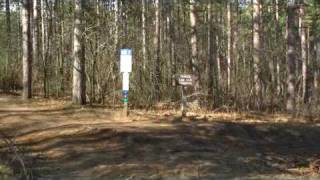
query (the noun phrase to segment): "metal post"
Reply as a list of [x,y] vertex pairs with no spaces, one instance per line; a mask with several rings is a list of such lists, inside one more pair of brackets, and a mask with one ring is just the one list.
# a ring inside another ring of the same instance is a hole
[[122,98],[124,105],[124,112],[127,117],[129,113],[128,102],[129,104],[129,73],[123,73],[123,90],[122,94],[123,92],[122,96],[123,94],[123,100]]
[[181,104],[181,108],[182,118],[186,116],[186,99],[185,94],[184,90],[185,92],[185,87],[183,86],[181,86],[181,95],[182,99]]
[[124,112],[127,117],[129,114],[128,107],[128,103],[126,102],[124,102]]
[[129,101],[129,88],[130,72],[132,72],[132,49],[121,49],[120,62],[120,72],[122,73],[123,79],[122,77],[123,83],[122,81],[123,98],[122,100],[124,104],[124,112],[128,117],[129,113],[129,109],[128,105]]

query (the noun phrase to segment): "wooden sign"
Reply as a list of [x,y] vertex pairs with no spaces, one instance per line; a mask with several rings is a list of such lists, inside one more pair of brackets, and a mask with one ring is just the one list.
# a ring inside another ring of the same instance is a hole
[[183,75],[179,75],[178,78],[178,84],[182,86],[194,86],[194,79],[192,75],[186,74],[181,74]]

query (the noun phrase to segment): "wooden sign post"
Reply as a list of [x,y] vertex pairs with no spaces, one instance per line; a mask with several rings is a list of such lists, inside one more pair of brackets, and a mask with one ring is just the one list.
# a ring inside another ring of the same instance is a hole
[[186,111],[187,98],[185,94],[186,87],[190,86],[194,86],[195,82],[193,76],[189,74],[180,74],[182,75],[178,75],[176,80],[177,80],[179,86],[181,86],[181,109],[182,117],[185,117],[186,115],[187,109]]

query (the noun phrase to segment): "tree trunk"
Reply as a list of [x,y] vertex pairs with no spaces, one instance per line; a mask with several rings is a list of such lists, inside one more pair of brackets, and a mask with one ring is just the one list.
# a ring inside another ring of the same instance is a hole
[[307,60],[308,52],[307,35],[305,22],[305,11],[304,2],[302,2],[302,4],[300,7],[300,13],[299,17],[300,21],[300,30],[301,50],[302,68],[302,94],[303,102],[306,104],[309,98],[308,91],[308,86],[307,82],[308,78],[308,68],[307,70],[308,64]]
[[23,98],[24,100],[31,99],[32,97],[32,31],[31,27],[32,13],[32,1],[30,0],[23,0],[22,5],[21,19],[22,31],[22,51],[23,75]]
[[5,4],[6,10],[6,18],[7,34],[7,55],[5,65],[5,74],[7,75],[8,73],[9,65],[11,57],[11,17],[10,4],[10,0],[6,0],[5,2],[7,3]]
[[296,106],[296,102],[295,79],[296,65],[295,42],[297,41],[296,22],[295,24],[296,16],[296,10],[295,3],[291,2],[288,2],[288,6],[287,9],[288,13],[287,26],[287,67],[288,74],[287,85],[287,95],[288,93],[286,109],[289,113],[293,113],[295,110]]
[[159,0],[155,0],[155,26],[154,45],[155,52],[154,67],[154,89],[155,92],[154,96],[156,101],[159,101],[160,99],[160,89],[161,77],[161,73],[160,64],[161,66],[160,59],[160,5]]
[[[217,86],[218,88],[216,89],[220,90],[220,88],[222,80],[221,63],[221,35],[222,31],[221,28],[218,28],[217,32],[215,34],[215,45],[217,48],[216,62],[217,70]],[[222,21],[222,17],[221,15],[222,13],[220,9],[219,12],[220,16],[217,15],[216,18],[216,24],[218,24],[220,25]],[[218,12],[218,9],[217,10]]]
[[147,53],[146,42],[146,4],[145,0],[141,0],[142,2],[142,56],[143,60],[142,65],[143,63],[143,69],[146,70]]
[[262,96],[261,77],[261,70],[260,66],[261,60],[260,61],[261,56],[261,52],[260,35],[260,0],[253,0],[253,51],[254,71],[254,80],[255,92],[256,104],[256,108],[260,109],[262,104]]
[[73,89],[72,100],[74,104],[77,104],[82,105],[86,104],[86,95],[85,74],[85,61],[83,45],[83,36],[82,19],[81,21],[82,15],[82,11],[84,0],[74,0],[75,6],[75,10],[74,29],[73,50],[73,56],[74,60],[73,69]]
[[[232,36],[233,34],[232,49],[233,58],[232,56],[233,62],[233,66],[232,68],[233,72],[234,82],[238,82],[237,76],[238,78],[239,62],[239,54],[238,50],[239,40],[239,31],[240,33],[239,26],[239,0],[234,0],[234,11],[232,18],[233,16],[233,26],[232,24],[233,29]],[[234,93],[235,98],[238,97],[238,83],[234,83],[233,93]]]
[[207,79],[208,83],[207,86],[208,92],[207,92],[209,97],[208,98],[208,104],[210,108],[213,105],[214,101],[214,79],[218,78],[215,76],[214,75],[214,63],[216,54],[213,49],[217,49],[214,46],[215,41],[215,37],[213,32],[212,11],[212,3],[210,2],[208,2],[207,9],[208,13],[207,11],[208,17],[207,16],[208,22],[208,39],[207,37],[208,45],[208,49],[207,60],[208,58],[206,69],[207,75]]
[[114,23],[115,33],[115,38],[114,36],[115,42],[115,51],[116,49],[115,53],[116,51],[116,55],[118,51],[117,50],[119,46],[119,4],[118,0],[115,0],[114,3],[115,4],[114,11],[114,15],[115,19]]
[[[195,78],[194,92],[197,93],[200,91],[200,71],[198,62],[198,58],[197,39],[197,33],[196,29],[197,23],[196,10],[195,5],[196,7],[196,1],[194,0],[190,0],[190,15],[191,33],[191,58],[192,68],[192,72]],[[197,98],[195,102],[196,106],[198,106],[200,101],[199,102],[199,98]]]
[[229,0],[227,3],[227,91],[229,92],[231,88],[231,72],[232,54],[232,25],[231,8],[231,3]]
[[320,38],[318,37],[315,41],[315,59],[314,76],[314,90],[317,96],[316,97],[318,96],[319,92],[319,79],[320,73],[319,75],[320,61]]
[[32,18],[33,16],[32,21],[32,26],[33,32],[32,30],[33,46],[33,61],[36,62],[38,61],[38,49],[37,51],[38,45],[38,39],[37,41],[38,33],[38,2],[37,0],[33,0],[33,11]]
[[41,57],[43,69],[43,91],[44,97],[47,97],[47,65],[46,60],[47,62],[46,54],[45,41],[46,37],[45,28],[45,11],[44,0],[40,0],[41,16]]
[[[64,73],[65,69],[64,68],[65,61],[64,50],[64,32],[65,34],[64,25],[64,11],[62,10],[59,12],[61,13],[60,16],[60,54],[60,70],[59,68],[60,76],[60,90],[62,94],[64,94],[65,88],[64,84],[65,80]],[[64,5],[64,0],[60,0],[60,8],[63,9]]]
[[[280,54],[279,52],[280,52],[278,48],[276,50],[276,85],[277,95],[280,96],[281,92],[281,59],[279,58]],[[280,42],[281,32],[280,22],[279,7],[279,0],[275,0],[274,6],[275,12],[275,17],[276,35],[276,43]]]

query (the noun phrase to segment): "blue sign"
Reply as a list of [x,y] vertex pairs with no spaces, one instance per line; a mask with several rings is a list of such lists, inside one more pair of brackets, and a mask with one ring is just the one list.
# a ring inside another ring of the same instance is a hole
[[129,91],[123,91],[122,94],[124,97],[128,97],[129,95]]

